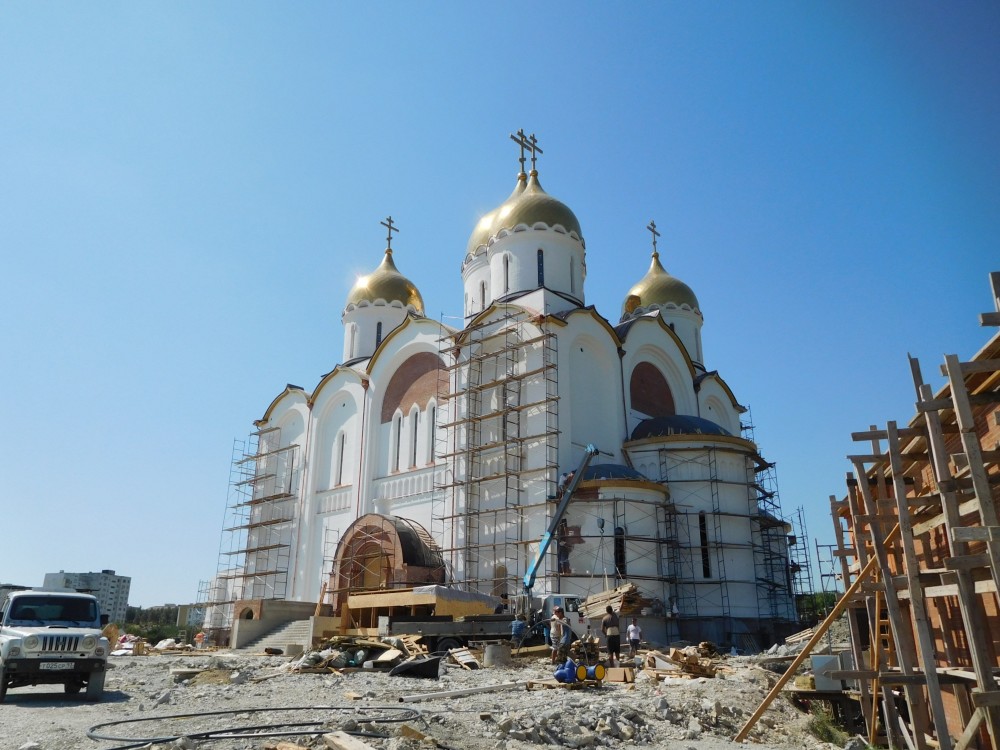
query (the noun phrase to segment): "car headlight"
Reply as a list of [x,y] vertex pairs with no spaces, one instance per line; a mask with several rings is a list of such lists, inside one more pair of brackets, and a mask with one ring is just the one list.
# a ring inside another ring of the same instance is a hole
[[21,650],[20,646],[11,646],[6,657],[11,658],[17,657],[21,655]]
[[81,644],[81,648],[84,650],[92,650],[96,646],[97,642],[97,638],[92,635],[88,635],[83,638]]
[[95,655],[97,656],[101,656],[105,655],[106,650],[103,646],[102,647],[98,647],[95,651]]
[[40,640],[38,636],[30,635],[24,639],[23,644],[25,650],[29,651],[38,649],[40,644]]

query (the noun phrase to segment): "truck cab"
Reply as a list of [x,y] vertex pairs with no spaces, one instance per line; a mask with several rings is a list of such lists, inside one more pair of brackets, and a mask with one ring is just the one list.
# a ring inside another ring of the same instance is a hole
[[0,605],[0,702],[4,701],[8,689],[39,684],[62,684],[66,693],[75,694],[85,689],[86,700],[99,701],[103,694],[109,643],[100,630],[108,618],[101,616],[95,596],[68,591],[24,590],[10,593]]

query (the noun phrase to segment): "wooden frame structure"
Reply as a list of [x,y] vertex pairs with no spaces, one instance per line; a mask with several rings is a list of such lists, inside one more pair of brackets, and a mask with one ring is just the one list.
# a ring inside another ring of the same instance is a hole
[[[917,415],[906,428],[892,422],[851,435],[855,441],[866,445],[866,451],[849,457],[855,470],[847,475],[847,496],[841,500],[830,498],[845,588],[854,592],[848,605],[855,669],[836,671],[829,676],[857,681],[871,744],[881,741],[908,750],[985,748],[1000,750],[1000,689],[996,679],[1000,646],[1000,518],[1000,337],[997,333],[969,363],[947,355],[941,371],[948,381],[936,394],[924,381],[918,361],[911,358]],[[1000,326],[1000,272],[990,275],[996,312],[981,315],[981,325]],[[887,533],[898,524],[899,534],[890,540]]]

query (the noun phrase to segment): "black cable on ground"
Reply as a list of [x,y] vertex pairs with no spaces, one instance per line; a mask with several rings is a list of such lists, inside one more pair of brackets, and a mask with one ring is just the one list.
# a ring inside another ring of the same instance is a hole
[[[88,730],[86,736],[94,741],[123,741],[131,743],[108,750],[131,750],[155,743],[169,742],[184,738],[200,740],[243,739],[252,737],[259,738],[318,734],[324,731],[328,721],[289,721],[281,723],[227,727],[204,731],[149,738],[138,738],[99,734],[99,730],[109,727],[187,718],[198,719],[213,716],[272,712],[321,711],[342,713],[347,712],[359,723],[373,724],[402,722],[421,718],[421,712],[416,709],[394,706],[366,706],[367,712],[388,712],[391,716],[368,716],[365,710],[360,710],[356,707],[310,706],[306,707],[272,707],[235,709],[154,716],[108,722],[95,725]],[[358,736],[385,737],[377,734],[361,732],[347,732]],[[284,730],[260,733],[260,729],[269,730]],[[302,729],[289,729],[293,727],[302,727]]]

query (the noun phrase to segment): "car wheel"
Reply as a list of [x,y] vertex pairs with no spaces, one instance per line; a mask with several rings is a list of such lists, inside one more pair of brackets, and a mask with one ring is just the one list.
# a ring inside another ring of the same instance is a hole
[[0,703],[4,702],[6,696],[7,690],[7,676],[6,671],[2,668],[0,668]]
[[65,693],[70,694],[76,694],[80,692],[82,688],[82,684],[78,682],[65,683],[64,687]]
[[462,644],[458,639],[450,637],[446,637],[438,640],[436,648],[436,651],[441,652],[446,652],[453,649],[461,648]]

